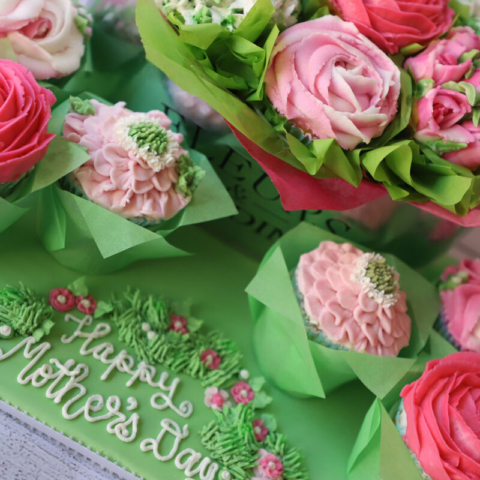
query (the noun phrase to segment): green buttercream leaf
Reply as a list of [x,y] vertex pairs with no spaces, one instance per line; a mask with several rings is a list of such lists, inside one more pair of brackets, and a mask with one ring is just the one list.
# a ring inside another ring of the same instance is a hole
[[256,393],[254,398],[252,402],[252,405],[254,409],[262,409],[266,407],[272,402],[272,398],[269,396],[264,392],[261,391]]
[[265,384],[265,378],[263,377],[255,377],[257,378],[252,378],[249,382],[250,387],[251,387],[254,392],[259,392],[261,391]]
[[472,120],[476,128],[480,123],[480,108],[474,108],[472,114]]
[[78,97],[70,96],[70,104],[71,110],[79,114],[88,116],[91,115],[95,115],[95,109],[93,105],[90,100],[83,100]]
[[44,297],[38,295],[29,289],[21,285],[19,289],[8,287],[0,290],[0,325],[5,325],[10,326],[17,335],[24,336],[28,336],[32,335],[37,341],[49,334],[54,324],[53,319],[53,310]]
[[259,417],[263,422],[264,425],[268,430],[270,434],[275,432],[277,429],[277,421],[275,417],[273,415],[269,414],[263,414]]
[[442,156],[447,153],[461,150],[468,147],[468,145],[464,143],[452,142],[448,141],[447,143],[442,138],[434,140],[422,140],[422,144],[434,151],[437,155]]
[[102,317],[108,314],[113,312],[114,309],[113,304],[107,302],[101,301],[97,302],[97,307],[94,314],[94,318],[97,319]]
[[193,162],[188,155],[182,155],[177,162],[176,170],[179,176],[178,182],[175,187],[177,192],[181,194],[186,198],[190,198],[193,194],[205,175],[205,171]]
[[72,292],[74,296],[79,296],[86,297],[88,294],[88,288],[86,282],[86,277],[84,276],[77,279],[66,287],[66,288]]
[[194,318],[195,317],[189,317],[188,320],[187,327],[189,331],[189,332],[194,333],[199,331],[203,325],[204,322],[202,320]]
[[431,90],[435,87],[435,81],[431,79],[424,79],[419,81],[416,85],[415,90],[415,95],[418,99],[422,98]]
[[480,52],[479,50],[475,49],[472,50],[461,55],[458,61],[458,65],[459,64],[463,63],[469,60],[473,60],[477,58]]
[[421,51],[426,47],[422,45],[417,43],[414,43],[402,48],[400,51],[401,55],[406,56],[410,56],[415,54]]
[[450,81],[442,85],[442,89],[446,89],[451,90],[462,93],[466,95],[470,105],[474,106],[478,103],[478,98],[477,93],[475,87],[471,84],[467,82],[461,82],[457,83],[457,82]]

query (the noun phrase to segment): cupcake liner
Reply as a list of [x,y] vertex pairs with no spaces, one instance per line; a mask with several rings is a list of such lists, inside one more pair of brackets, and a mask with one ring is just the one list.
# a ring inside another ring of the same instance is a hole
[[454,347],[458,350],[461,350],[461,346],[454,338],[449,331],[448,326],[448,321],[446,317],[445,309],[442,308],[439,316],[433,328],[446,340]]
[[[87,196],[80,184],[73,175],[68,175],[61,180],[60,184],[63,189],[69,192],[93,203],[96,203]],[[161,224],[166,222],[167,220],[161,219],[154,221],[149,220],[144,217],[139,217],[129,218],[123,217],[127,220],[141,227],[147,228],[161,225]]]
[[21,175],[16,181],[4,183],[0,184],[0,197],[2,198],[6,198],[12,194],[15,189],[29,174],[32,170],[29,171]]
[[297,270],[296,268],[292,276],[292,281],[294,288],[297,300],[299,304],[302,314],[307,332],[308,339],[316,343],[335,350],[348,351],[348,349],[341,345],[336,343],[330,339],[326,337],[321,329],[314,325],[306,311],[304,303],[304,295],[300,291],[298,287],[297,278]]
[[[398,410],[395,416],[395,425],[403,440],[405,441],[406,429],[407,424],[406,423],[406,412],[405,412],[403,399],[402,399],[399,406]],[[424,480],[432,480],[430,476],[425,473],[418,459],[414,453],[406,446],[421,475]]]

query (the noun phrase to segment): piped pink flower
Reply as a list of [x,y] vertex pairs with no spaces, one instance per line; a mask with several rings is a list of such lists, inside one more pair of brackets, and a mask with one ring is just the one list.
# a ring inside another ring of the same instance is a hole
[[66,312],[72,310],[75,306],[75,298],[71,291],[67,289],[63,288],[55,288],[57,289],[52,289],[49,295],[49,301],[51,306],[56,310],[62,312]]
[[169,329],[171,331],[179,332],[183,334],[183,335],[189,333],[189,331],[187,327],[187,321],[185,317],[173,314],[170,316],[171,322]]
[[221,411],[224,406],[231,407],[232,405],[230,401],[228,401],[229,395],[225,390],[222,390],[217,387],[210,387],[205,390],[205,405],[209,408],[214,410]]
[[266,437],[267,436],[269,432],[268,428],[264,426],[264,422],[261,420],[257,419],[252,422],[253,427],[256,440],[259,442],[261,442],[265,441]]
[[282,476],[284,472],[282,462],[280,458],[269,452],[264,449],[260,449],[258,453],[260,454],[259,463],[254,469],[254,473],[259,480],[279,480]]
[[218,370],[222,359],[221,358],[215,351],[211,349],[206,349],[201,355],[200,359],[204,364],[205,366],[211,370]]
[[242,404],[246,405],[250,403],[254,398],[255,394],[248,383],[241,381],[235,384],[231,389],[231,393],[234,400],[237,404]]
[[78,310],[83,313],[91,315],[92,314],[94,314],[97,307],[97,301],[93,299],[94,298],[90,295],[85,296],[87,297],[79,296],[75,297],[75,302]]

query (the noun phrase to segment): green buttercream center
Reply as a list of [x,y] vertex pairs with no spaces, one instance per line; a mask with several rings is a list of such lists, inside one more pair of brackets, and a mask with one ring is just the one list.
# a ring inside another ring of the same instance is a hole
[[370,279],[372,283],[376,284],[376,290],[385,292],[387,294],[391,294],[395,292],[397,285],[397,283],[394,278],[394,272],[392,268],[387,264],[385,258],[380,260],[374,260],[368,263],[366,270],[366,277]]
[[134,139],[134,140],[140,148],[148,147],[148,151],[160,155],[164,153],[168,145],[168,139],[166,130],[159,126],[152,123],[139,123],[131,126],[129,130],[128,135]]

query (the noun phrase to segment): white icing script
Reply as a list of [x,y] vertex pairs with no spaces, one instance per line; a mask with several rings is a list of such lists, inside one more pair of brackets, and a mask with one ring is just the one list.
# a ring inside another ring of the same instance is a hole
[[[136,438],[138,429],[139,416],[136,412],[128,419],[121,411],[122,404],[120,398],[116,396],[112,396],[107,399],[106,406],[108,413],[94,417],[90,414],[103,410],[105,401],[102,395],[93,395],[89,397],[84,405],[74,413],[70,413],[71,406],[82,398],[86,396],[87,390],[81,382],[89,376],[89,367],[84,364],[76,364],[75,360],[69,359],[63,364],[57,359],[53,358],[46,363],[33,370],[39,361],[52,346],[49,342],[44,342],[33,348],[36,342],[35,337],[27,337],[6,353],[0,350],[0,361],[6,360],[24,348],[23,356],[30,361],[17,377],[17,381],[22,385],[30,384],[36,388],[40,388],[51,382],[46,391],[46,397],[52,400],[57,404],[61,402],[67,393],[72,392],[76,393],[62,406],[62,416],[68,420],[72,420],[83,414],[85,419],[92,423],[104,420],[114,419],[107,426],[108,433],[116,435],[123,442],[131,442]],[[30,370],[34,371],[27,375]]]
[[[69,392],[73,392],[62,408],[62,414],[65,419],[72,420],[82,416],[90,423],[108,421],[106,429],[108,433],[116,436],[123,442],[129,443],[136,440],[140,418],[138,413],[132,413],[130,417],[123,413],[121,399],[115,395],[109,397],[106,401],[102,395],[96,394],[89,396],[84,405],[75,411],[73,405],[88,394],[82,382],[90,375],[88,366],[71,359],[63,363],[54,358],[35,369],[40,360],[53,347],[48,341],[37,345],[33,336],[24,339],[9,351],[5,353],[0,349],[0,362],[14,355],[23,349],[23,356],[30,361],[17,377],[17,381],[24,386],[30,383],[33,387],[40,388],[50,383],[46,392],[46,397],[59,404]],[[111,326],[105,323],[98,323],[91,333],[83,331],[84,327],[92,326],[93,318],[89,314],[81,320],[68,313],[64,321],[78,323],[77,329],[71,336],[63,335],[61,341],[65,344],[70,344],[77,338],[85,339],[80,351],[81,356],[91,356],[108,366],[100,378],[104,382],[116,370],[131,376],[125,384],[129,389],[138,381],[160,390],[151,396],[150,404],[154,409],[162,411],[169,408],[183,418],[188,418],[193,412],[192,402],[184,401],[177,407],[173,402],[173,397],[180,382],[180,378],[175,378],[168,384],[169,376],[167,372],[160,373],[156,381],[157,369],[141,361],[136,367],[135,360],[123,349],[116,356],[113,344],[105,342],[92,347],[93,342],[106,336],[111,333]],[[173,420],[167,418],[160,421],[161,430],[156,439],[148,438],[142,441],[140,447],[143,452],[152,452],[156,459],[162,462],[173,460],[176,468],[183,471],[189,480],[194,476],[199,475],[200,480],[214,480],[220,465],[190,448],[178,452],[180,443],[189,436],[188,424],[181,427]],[[138,402],[134,396],[127,399],[126,411],[131,412],[138,408]],[[164,444],[172,440],[167,436],[173,436],[173,444],[168,452],[161,454],[161,449],[167,449]],[[100,413],[106,409],[107,413]]]
[[[182,401],[178,407],[173,404],[173,397],[180,382],[180,378],[174,378],[168,386],[169,373],[161,372],[157,381],[153,380],[157,372],[155,367],[141,361],[135,369],[135,361],[124,349],[112,358],[107,358],[116,353],[113,344],[105,342],[92,347],[91,343],[106,336],[111,333],[111,326],[106,323],[98,323],[91,333],[83,331],[83,327],[92,325],[93,319],[89,314],[81,320],[69,314],[64,317],[66,322],[72,321],[79,324],[75,332],[70,337],[63,335],[61,339],[62,343],[69,344],[77,338],[85,339],[79,353],[84,356],[92,355],[96,359],[109,366],[100,378],[105,381],[114,370],[131,375],[126,384],[127,388],[133,386],[137,380],[150,386],[162,390],[151,397],[151,406],[159,411],[169,408],[183,418],[189,418],[193,412],[193,404],[189,401]],[[157,403],[158,398],[162,400],[162,404]]]

